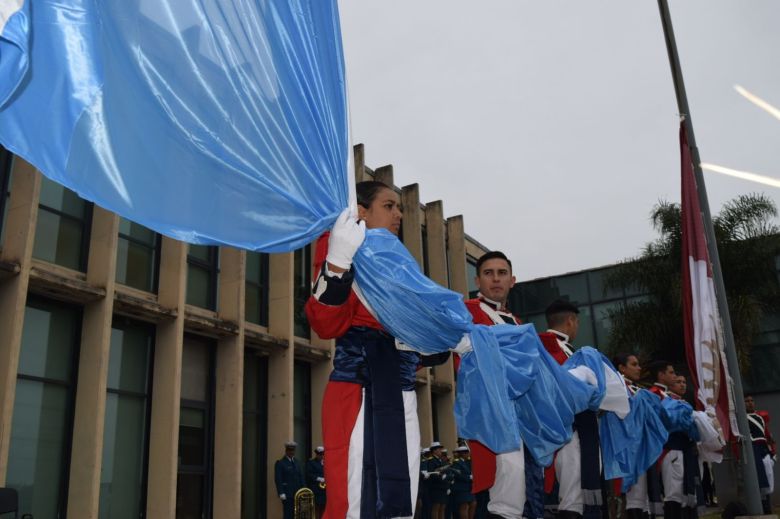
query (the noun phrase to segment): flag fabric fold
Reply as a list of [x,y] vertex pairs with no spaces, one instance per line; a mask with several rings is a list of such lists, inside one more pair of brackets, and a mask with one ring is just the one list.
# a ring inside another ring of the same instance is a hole
[[716,298],[712,268],[709,256],[689,145],[685,125],[681,121],[680,130],[682,193],[681,201],[682,219],[682,285],[683,319],[686,359],[689,367],[694,388],[696,407],[717,417],[717,425],[725,441],[732,435],[739,436],[732,390],[725,353],[721,319]]
[[349,150],[345,76],[336,0],[270,0],[266,2],[226,2],[191,0],[131,0],[111,3],[94,0],[5,0],[0,3],[0,144],[37,167],[43,174],[105,208],[169,236],[192,243],[229,245],[268,252],[290,251],[307,244],[331,226],[348,201],[347,165]]

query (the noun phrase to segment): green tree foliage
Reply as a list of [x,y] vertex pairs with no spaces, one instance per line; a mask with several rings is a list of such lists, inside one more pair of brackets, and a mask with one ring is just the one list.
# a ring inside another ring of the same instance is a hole
[[[681,210],[679,204],[660,201],[651,211],[651,223],[661,236],[646,245],[639,256],[625,261],[619,265],[607,279],[608,286],[615,288],[638,288],[649,296],[639,301],[624,304],[609,314],[612,325],[608,347],[610,351],[637,351],[645,360],[661,358],[677,363],[684,363],[684,351],[681,297]],[[780,288],[774,260],[780,251],[779,229],[773,222],[778,213],[774,202],[761,193],[740,196],[726,203],[713,222],[722,267],[737,350],[743,372],[749,367],[750,346],[757,332],[763,315],[780,311]]]

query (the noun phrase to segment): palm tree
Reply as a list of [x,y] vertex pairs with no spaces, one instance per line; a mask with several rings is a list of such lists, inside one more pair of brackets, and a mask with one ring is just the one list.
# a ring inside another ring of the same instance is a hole
[[[638,302],[626,303],[609,314],[612,325],[609,340],[610,351],[633,349],[648,359],[663,358],[676,363],[684,361],[684,350],[681,299],[681,210],[679,204],[661,200],[652,210],[651,223],[660,235],[658,239],[646,245],[639,256],[622,262],[607,279],[607,284],[614,288],[638,287],[650,296]],[[750,346],[759,330],[762,317],[780,311],[780,288],[775,261],[780,249],[779,227],[773,223],[778,213],[774,202],[763,194],[751,194],[740,196],[726,203],[713,222],[728,300],[733,331],[741,368],[744,372],[749,366]]]

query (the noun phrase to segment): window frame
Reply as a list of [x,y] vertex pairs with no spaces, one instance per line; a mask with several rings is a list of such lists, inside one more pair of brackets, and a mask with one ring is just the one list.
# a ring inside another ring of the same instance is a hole
[[269,322],[270,305],[269,302],[270,278],[270,257],[268,253],[248,251],[247,254],[258,254],[260,262],[260,276],[261,282],[250,281],[245,272],[245,289],[247,293],[251,287],[259,293],[259,322],[250,321],[247,317],[245,308],[244,319],[254,324],[267,327]]
[[207,272],[209,279],[206,310],[217,311],[218,288],[218,279],[220,271],[219,264],[219,247],[214,245],[204,245],[194,244],[197,246],[203,246],[207,247],[209,259],[205,261],[191,255],[190,251],[192,246],[188,247],[187,258],[187,266],[188,270],[187,274],[189,282],[189,269],[193,267]]
[[65,432],[63,440],[64,450],[61,470],[57,510],[58,517],[65,517],[68,501],[70,472],[72,457],[72,449],[75,420],[76,393],[78,382],[78,370],[81,344],[83,321],[83,310],[79,307],[38,296],[29,296],[24,307],[31,307],[44,311],[49,311],[53,308],[62,309],[77,309],[75,318],[78,323],[73,339],[74,345],[71,366],[71,381],[67,382],[57,379],[19,373],[18,368],[16,379],[55,385],[63,387],[67,390],[67,402]]
[[[11,179],[14,156],[11,152],[0,145],[0,236],[4,236],[5,210],[6,204],[10,197],[10,192],[9,188]],[[2,247],[2,243],[0,243],[0,247]]]
[[[136,245],[139,245],[154,252],[153,271],[151,293],[158,293],[159,289],[160,265],[161,256],[162,236],[161,234],[146,227],[155,234],[155,243],[153,247],[136,238],[124,234],[120,231],[118,231],[118,237]],[[135,222],[129,221],[134,224],[139,225],[142,225]]]
[[[80,199],[84,202],[84,213],[82,219],[59,210],[42,203],[38,201],[38,212],[42,210],[73,222],[79,223],[82,227],[82,231],[81,242],[79,246],[79,260],[78,271],[82,272],[86,272],[88,265],[89,247],[91,236],[92,223],[94,212],[94,203],[80,197],[75,191],[63,186],[63,188],[72,192]],[[68,268],[68,267],[55,262],[52,263],[55,264]],[[46,180],[57,183],[55,181],[48,179]]]

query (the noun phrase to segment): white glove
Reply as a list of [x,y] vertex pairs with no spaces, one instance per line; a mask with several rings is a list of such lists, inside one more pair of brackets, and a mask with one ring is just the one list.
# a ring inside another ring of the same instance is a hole
[[442,481],[446,480],[447,476],[446,474],[442,474],[442,478],[441,476]]
[[430,473],[428,471],[422,470],[424,471],[421,471],[424,477],[424,479],[428,479],[430,477]]
[[358,222],[354,213],[348,207],[338,217],[331,231],[328,244],[328,252],[326,260],[331,265],[348,270],[351,266],[353,257],[365,238],[365,221]]
[[467,353],[473,350],[472,344],[470,338],[470,334],[464,333],[460,341],[452,350],[462,356]]
[[469,479],[472,480],[473,480],[473,475],[469,475]]
[[451,491],[451,489],[447,489],[447,493],[445,494],[450,495]]
[[286,494],[280,494],[279,496],[282,501],[285,501],[286,499]]
[[317,477],[317,481],[320,483],[324,483],[325,481],[324,477]]

